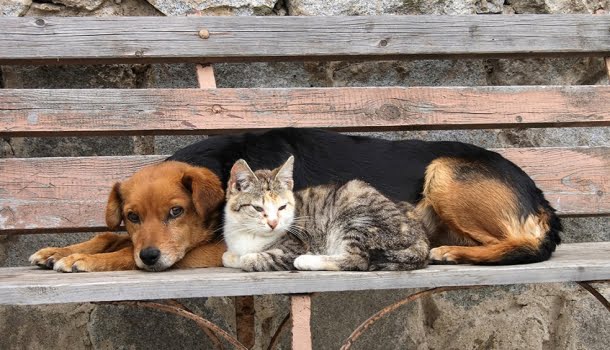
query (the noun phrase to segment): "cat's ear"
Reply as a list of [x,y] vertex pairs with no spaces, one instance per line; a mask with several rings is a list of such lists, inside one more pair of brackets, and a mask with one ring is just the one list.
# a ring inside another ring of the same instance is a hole
[[293,176],[294,162],[294,156],[290,156],[286,162],[278,169],[275,178],[275,180],[279,182],[281,185],[289,190],[292,190],[294,186]]
[[228,191],[232,193],[239,192],[247,192],[251,188],[253,183],[256,179],[256,175],[254,173],[248,165],[244,159],[239,159],[233,166],[230,173],[230,177],[228,187]]

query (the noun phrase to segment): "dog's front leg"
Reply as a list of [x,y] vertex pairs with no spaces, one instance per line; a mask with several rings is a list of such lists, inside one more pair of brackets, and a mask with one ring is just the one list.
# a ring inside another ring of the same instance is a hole
[[53,269],[55,263],[61,259],[73,254],[96,254],[117,251],[126,247],[132,245],[131,241],[128,235],[124,234],[108,233],[104,233],[98,235],[87,241],[64,247],[49,247],[41,249],[29,257],[30,263],[43,268]]
[[137,269],[133,253],[133,246],[129,246],[119,250],[107,253],[93,254],[88,254],[78,253],[70,255],[61,259],[55,263],[53,269],[59,272],[90,272],[109,271],[132,270]]
[[212,267],[222,267],[222,257],[227,248],[223,240],[218,242],[206,243],[196,247],[188,252],[185,257],[176,263],[174,267],[181,268],[189,268]]

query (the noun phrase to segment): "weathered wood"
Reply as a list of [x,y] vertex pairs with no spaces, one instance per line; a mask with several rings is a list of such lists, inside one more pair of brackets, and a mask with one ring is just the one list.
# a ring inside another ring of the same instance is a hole
[[[553,56],[571,55],[608,56],[610,52],[609,22],[606,16],[580,15],[525,15],[503,16],[501,21],[495,16],[417,16],[291,17],[273,16],[263,17],[90,17],[76,18],[46,17],[0,18],[0,64],[46,64],[144,62],[194,62],[198,63],[281,60],[390,59],[401,58]],[[200,35],[201,30],[206,30],[208,35]]]
[[[25,159],[19,158],[0,159],[0,232],[4,234],[19,233],[84,231],[101,231],[106,229],[103,217],[108,192],[114,181],[125,179],[142,167],[162,160],[164,156],[112,156],[108,157],[34,158]],[[546,197],[561,215],[610,215],[610,147],[583,148],[524,148],[502,149],[497,150],[522,167],[545,193]]]
[[306,294],[304,295],[291,295],[291,307],[292,329],[292,350],[312,350],[311,321],[311,295]]
[[206,134],[237,130],[285,127],[320,127],[343,130],[439,129],[524,127],[585,126],[610,126],[610,86],[522,86],[518,87],[438,87],[254,89],[139,89],[117,90],[110,89],[48,90],[0,89],[0,136],[87,135]]
[[549,261],[534,264],[505,266],[432,265],[425,269],[406,272],[278,272],[248,273],[233,269],[220,268],[177,270],[154,273],[135,271],[63,274],[34,267],[0,268],[0,304],[41,304],[100,301],[134,300],[275,294],[289,294],[336,291],[392,289],[472,285],[492,285],[601,280],[610,280],[610,242],[562,244]]

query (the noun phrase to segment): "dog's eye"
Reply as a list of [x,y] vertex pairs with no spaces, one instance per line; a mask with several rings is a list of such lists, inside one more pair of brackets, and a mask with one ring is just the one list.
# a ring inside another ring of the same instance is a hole
[[280,206],[278,209],[278,210],[282,210],[286,209],[287,205],[282,205],[284,206]]
[[181,215],[184,211],[184,210],[182,207],[178,206],[174,207],[172,207],[169,212],[169,214],[171,218],[175,218]]
[[132,212],[129,212],[127,215],[127,219],[133,223],[137,223],[136,224],[140,222],[140,219],[138,215]]
[[262,212],[265,210],[262,207],[254,205],[251,206],[258,212]]

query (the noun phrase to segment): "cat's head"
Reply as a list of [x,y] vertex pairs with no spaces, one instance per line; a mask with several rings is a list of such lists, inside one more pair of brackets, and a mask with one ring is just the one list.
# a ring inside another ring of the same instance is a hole
[[254,173],[243,159],[237,161],[232,167],[226,193],[227,199],[227,204],[225,208],[225,220],[237,225],[250,232],[265,236],[271,236],[286,232],[294,220],[295,202],[292,190],[294,184],[293,177],[294,157],[290,156],[283,165],[273,170],[258,170]]

